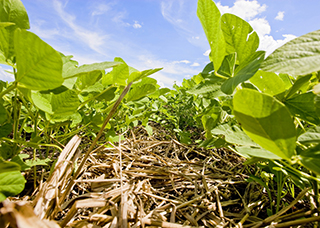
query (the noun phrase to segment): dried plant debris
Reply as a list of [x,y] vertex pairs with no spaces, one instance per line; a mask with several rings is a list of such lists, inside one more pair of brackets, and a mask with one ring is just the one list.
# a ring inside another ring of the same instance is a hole
[[[264,227],[270,224],[274,227],[282,227],[319,221],[319,217],[315,216],[317,211],[313,211],[305,207],[299,210],[288,212],[294,205],[300,204],[308,189],[302,191],[296,199],[287,200],[288,206],[271,217],[266,217],[266,209],[269,205],[268,198],[262,187],[254,182],[247,182],[250,168],[243,165],[244,159],[231,151],[223,149],[205,149],[192,145],[184,145],[174,139],[168,140],[166,133],[154,131],[153,137],[149,137],[143,127],[138,127],[126,135],[127,139],[116,144],[109,143],[99,147],[90,154],[81,173],[77,179],[72,179],[79,155],[86,153],[79,148],[81,139],[76,136],[68,143],[59,157],[54,170],[46,182],[42,183],[32,203],[34,210],[38,217],[30,212],[31,207],[27,205],[22,216],[18,205],[5,201],[1,208],[1,219],[14,227],[27,227],[19,224],[27,224],[30,219],[37,221],[56,220],[61,227],[189,227]],[[58,227],[53,223],[55,225],[42,225],[42,227]]]

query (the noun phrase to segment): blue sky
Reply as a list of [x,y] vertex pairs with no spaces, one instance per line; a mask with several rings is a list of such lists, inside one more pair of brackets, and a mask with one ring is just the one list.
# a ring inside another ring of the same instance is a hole
[[[158,72],[154,76],[162,86],[171,87],[175,81],[179,85],[184,78],[188,78],[200,72],[208,62],[208,52],[209,46],[201,25],[196,15],[197,0],[75,0],[22,0],[28,12],[32,31],[57,50],[67,55],[73,55],[75,60],[82,64],[106,61],[112,61],[114,57],[121,57],[131,66],[141,71],[146,69],[164,67],[162,71]],[[223,0],[215,1],[222,13],[233,13],[248,21],[257,32],[260,38],[260,50],[266,50],[268,54],[291,39],[315,30],[320,29],[320,15],[318,11],[320,7],[320,0]],[[5,73],[2,69],[9,69],[5,66],[0,64],[0,80],[13,80],[9,74]]]

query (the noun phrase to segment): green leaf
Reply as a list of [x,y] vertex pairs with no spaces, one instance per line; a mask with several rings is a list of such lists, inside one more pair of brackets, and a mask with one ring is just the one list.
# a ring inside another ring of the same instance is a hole
[[234,114],[244,130],[249,137],[263,148],[271,152],[284,159],[290,159],[295,153],[296,129],[289,111],[283,104],[274,98],[268,95],[260,93],[254,90],[247,89],[243,89],[236,92],[233,100]]
[[101,93],[100,94],[96,99],[100,101],[101,100],[105,100],[106,102],[109,101],[113,100],[115,97],[115,93],[117,89],[117,87],[112,87],[110,88],[109,86],[109,88],[105,90]]
[[2,104],[0,102],[0,124],[3,124],[7,119],[7,114],[6,110]]
[[134,72],[131,73],[128,79],[128,82],[138,81],[138,80],[142,79],[159,71],[163,69],[164,68],[155,68],[157,69],[153,69],[145,70],[141,72],[138,71]]
[[97,63],[89,64],[85,64],[78,67],[73,67],[71,66],[63,72],[63,78],[67,79],[68,78],[76,77],[83,74],[92,72],[93,71],[103,71],[106,69],[117,66],[122,65],[122,63],[120,62],[110,62],[106,61],[106,62]]
[[319,165],[320,161],[320,144],[319,144],[315,146],[303,151],[304,152],[300,153],[298,157],[300,161],[307,169],[311,170],[317,174],[318,175],[320,175],[320,169]]
[[0,22],[12,22],[18,27],[22,29],[28,29],[30,28],[28,15],[26,10],[24,6],[20,0],[0,0]]
[[236,53],[231,53],[233,54],[226,55],[218,72],[218,74],[228,77],[233,77],[234,72],[235,68],[236,60]]
[[267,72],[259,70],[250,80],[250,82],[254,84],[261,92],[268,94],[272,96],[279,94],[285,91],[290,87],[291,87],[291,84],[287,84],[276,74],[272,72]]
[[231,78],[224,82],[222,86],[221,85],[221,90],[226,94],[232,94],[234,90],[239,84],[248,80],[257,72],[259,68],[261,63],[263,62],[265,53],[264,51],[259,51],[251,55],[250,58],[249,58],[236,68],[234,77]]
[[226,53],[232,53],[237,52],[237,61],[241,64],[247,60],[251,55],[255,53],[259,45],[259,38],[256,32],[253,32],[253,30],[249,23],[238,17],[232,14],[225,13],[227,14],[222,15],[221,20],[221,27],[224,34],[225,41],[226,45]]
[[247,158],[256,157],[267,159],[276,160],[278,160],[282,158],[273,153],[269,151],[259,147],[252,147],[244,146],[238,147],[237,145],[236,149],[238,152],[238,153]]
[[5,124],[0,126],[0,138],[2,137],[6,137],[12,132],[13,128],[13,124],[11,123],[7,123]]
[[316,30],[292,40],[276,50],[270,55],[268,57],[261,66],[262,70],[282,73],[286,73],[290,74],[294,76],[310,74],[310,73],[320,71],[320,30]]
[[36,107],[45,112],[51,115],[55,114],[56,115],[68,116],[76,112],[76,111],[80,104],[80,102],[76,92],[72,90],[67,90],[67,91],[57,94],[52,93],[48,94],[34,91],[32,91],[31,96],[32,100]]
[[314,102],[316,95],[311,92],[307,92],[309,93],[303,93],[285,101],[285,104],[289,109],[292,114],[293,115],[311,123],[318,124],[320,124],[320,121],[318,113],[316,112],[316,108]]
[[303,144],[311,144],[320,143],[320,126],[314,126],[316,127],[309,128],[306,132],[302,134],[298,137],[298,141]]
[[129,92],[127,96],[127,102],[132,101],[138,100],[149,94],[153,93],[156,89],[156,86],[152,84],[144,84],[140,86],[136,86],[132,88]]
[[285,97],[287,99],[291,98],[294,95],[304,87],[305,87],[310,84],[309,80],[311,79],[312,75],[310,74],[311,75],[303,76],[299,76],[296,81],[295,81],[293,85],[288,91]]
[[7,162],[0,159],[0,202],[1,202],[10,196],[14,196],[18,194],[24,189],[25,183],[26,182],[24,178],[20,172],[20,166],[17,164],[13,162]]
[[40,92],[36,91],[32,91],[31,94],[31,98],[35,106],[41,110],[47,113],[52,114],[53,114],[53,112],[51,104],[51,95],[49,94],[41,94]]
[[211,132],[212,134],[217,135],[224,135],[225,137],[225,141],[229,142],[228,143],[240,145],[249,146],[257,146],[257,144],[250,139],[240,128],[239,126],[235,125],[231,126],[228,124],[222,124],[211,130]]
[[24,29],[28,29],[30,28],[28,16],[25,8],[20,0],[0,0],[0,24],[3,26],[0,26],[0,63],[2,64],[13,65],[14,47],[14,32],[16,28]]
[[113,83],[116,83],[120,85],[126,86],[128,83],[128,79],[131,73],[129,67],[121,58],[117,57],[113,60],[116,61],[121,62],[123,63],[113,68],[113,70],[109,73],[112,75]]
[[226,54],[226,46],[225,41],[221,27],[221,14],[215,3],[211,0],[198,0],[197,15],[199,18],[207,38],[211,49],[211,56],[215,71],[217,71],[220,67]]
[[76,112],[76,111],[80,104],[80,102],[76,92],[72,90],[68,90],[64,92],[59,94],[52,94],[51,102],[52,108],[53,113],[57,115],[70,115]]
[[102,71],[98,70],[100,71],[93,71],[79,74],[79,75],[75,84],[76,88],[81,91],[86,88],[90,86],[95,84],[101,77],[102,75]]
[[59,53],[33,33],[23,30],[17,29],[15,33],[14,41],[16,57],[17,67],[17,74],[16,81],[22,84],[29,89],[34,90],[46,90],[53,89],[60,86],[63,82],[62,73],[62,61]]

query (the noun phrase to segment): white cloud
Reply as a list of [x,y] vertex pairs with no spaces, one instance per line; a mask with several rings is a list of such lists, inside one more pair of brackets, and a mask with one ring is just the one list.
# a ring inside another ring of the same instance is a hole
[[236,1],[232,7],[226,6],[221,5],[221,1],[216,4],[222,14],[227,13],[235,14],[245,20],[250,20],[259,14],[265,11],[267,7],[265,4],[261,5],[262,4],[259,4],[257,0],[249,1],[251,0],[236,0]]
[[139,21],[135,21],[133,25],[133,28],[137,29],[142,27],[142,25],[137,22]]
[[118,24],[118,25],[125,26],[130,26],[130,24],[126,22],[124,22],[124,20],[127,16],[127,12],[125,11],[121,11],[123,12],[117,12],[117,13],[112,19],[112,21]]
[[[236,15],[240,17],[245,20],[249,21],[250,24],[257,33],[260,39],[260,43],[259,50],[265,50],[267,55],[271,54],[273,51],[287,42],[295,38],[296,36],[290,34],[286,34],[282,36],[285,38],[276,40],[270,35],[271,31],[271,27],[268,21],[264,18],[259,16],[262,12],[266,11],[267,7],[265,4],[261,5],[257,0],[236,0],[232,7],[222,5],[221,2],[218,2],[217,5],[222,14],[225,13],[231,13]],[[275,19],[282,20],[284,16],[284,12],[280,11]],[[209,56],[210,50],[209,50],[204,53],[205,56]]]
[[275,39],[271,36],[267,35],[260,38],[260,45],[259,49],[264,50],[266,50],[266,56],[270,55],[272,52],[281,46],[293,39],[297,37],[296,36],[291,34],[285,34],[281,36],[285,37],[283,38],[285,39],[273,40]]
[[271,28],[268,21],[264,18],[256,18],[248,22],[250,23],[250,24],[260,37],[265,35],[270,34],[271,30]]
[[279,11],[276,17],[275,16],[275,20],[279,20],[282,21],[284,17],[284,13],[286,12],[282,11]]
[[[158,80],[158,83],[162,84],[167,87],[172,87],[172,86],[175,82],[180,85],[182,84],[181,78],[185,78],[188,75],[194,75],[199,73],[199,70],[198,70],[193,67],[189,67],[184,64],[187,64],[191,62],[187,60],[175,61],[169,61],[158,59],[154,56],[150,55],[140,55],[137,57],[137,61],[134,65],[133,63],[132,66],[139,70],[147,69],[152,68],[156,68],[163,67],[163,69],[159,72],[155,73],[152,77]],[[180,63],[185,63],[183,64]]]
[[91,31],[78,25],[74,22],[76,19],[76,17],[65,12],[63,8],[62,3],[56,0],[53,3],[54,8],[57,12],[61,19],[72,29],[76,36],[75,39],[79,39],[83,42],[87,44],[90,48],[98,53],[103,54],[100,47],[104,44],[107,37],[106,35],[100,34],[94,31]]
[[111,10],[111,5],[109,4],[95,4],[96,7],[95,8],[92,12],[91,15],[94,16],[98,15],[102,15]]
[[202,54],[205,56],[209,56],[209,55],[211,51],[211,49],[209,49],[204,53]]
[[[184,4],[182,0],[180,0],[175,2],[173,1],[162,1],[161,4],[161,12],[164,18],[168,21],[175,26],[187,31],[189,30],[184,26],[185,21],[182,18],[183,6]],[[174,3],[177,3],[178,1],[178,6],[174,5]]]
[[191,62],[187,60],[182,60],[180,61],[179,62],[179,63],[183,63],[188,64]]
[[14,75],[5,71],[5,70],[10,71],[12,71],[12,69],[10,69],[10,68],[6,66],[4,67],[0,66],[0,80],[5,81],[6,83],[6,81],[10,82],[14,81]]
[[200,66],[200,64],[196,62],[194,62],[191,66],[195,67]]

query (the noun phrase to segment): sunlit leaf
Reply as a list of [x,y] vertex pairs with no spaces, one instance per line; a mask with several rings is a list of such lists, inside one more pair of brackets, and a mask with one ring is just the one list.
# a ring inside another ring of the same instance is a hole
[[316,110],[315,103],[314,104],[316,95],[311,92],[307,92],[309,93],[303,93],[285,101],[285,104],[289,109],[292,114],[293,115],[302,119],[309,122],[316,124],[320,124],[320,121],[319,116]]
[[239,84],[248,80],[257,72],[259,68],[261,63],[263,62],[265,53],[264,51],[258,51],[248,58],[240,65],[236,68],[234,75],[234,77],[230,78],[226,81],[225,81],[221,87],[221,89],[224,93],[228,94],[232,94],[235,89]]
[[62,73],[62,61],[59,53],[33,33],[24,30],[16,29],[14,41],[16,57],[17,67],[17,74],[16,81],[22,84],[29,89],[34,90],[46,90],[53,89],[60,86],[63,82]]
[[294,76],[310,74],[310,73],[320,71],[320,30],[314,31],[294,39],[285,44],[281,47],[277,49],[270,55],[268,57],[261,66],[262,70],[282,73],[286,73],[290,74]]
[[20,166],[14,162],[10,162],[4,161],[0,158],[0,202],[1,202],[10,196],[14,196],[18,194],[24,189],[25,183],[26,182],[24,178],[20,172]]
[[271,152],[284,159],[290,159],[295,153],[296,129],[289,111],[283,104],[274,98],[268,95],[260,93],[254,90],[247,89],[243,89],[236,92],[233,101],[234,112],[235,116],[248,136],[263,148]]
[[256,32],[254,32],[250,24],[244,20],[232,14],[225,13],[227,14],[222,15],[221,20],[221,27],[224,34],[225,41],[226,45],[226,53],[232,53],[237,52],[237,60],[240,65],[245,62],[247,58],[254,54],[257,49],[259,45],[259,38]]
[[292,85],[290,84],[286,84],[276,73],[270,72],[266,72],[259,70],[251,79],[250,77],[250,82],[254,84],[261,92],[268,94],[272,96],[279,94],[285,91]]
[[221,14],[214,1],[210,0],[199,0],[198,2],[197,15],[199,18],[207,38],[211,49],[211,53],[210,56],[214,65],[214,69],[219,69],[226,53],[226,46],[225,41],[221,27]]

